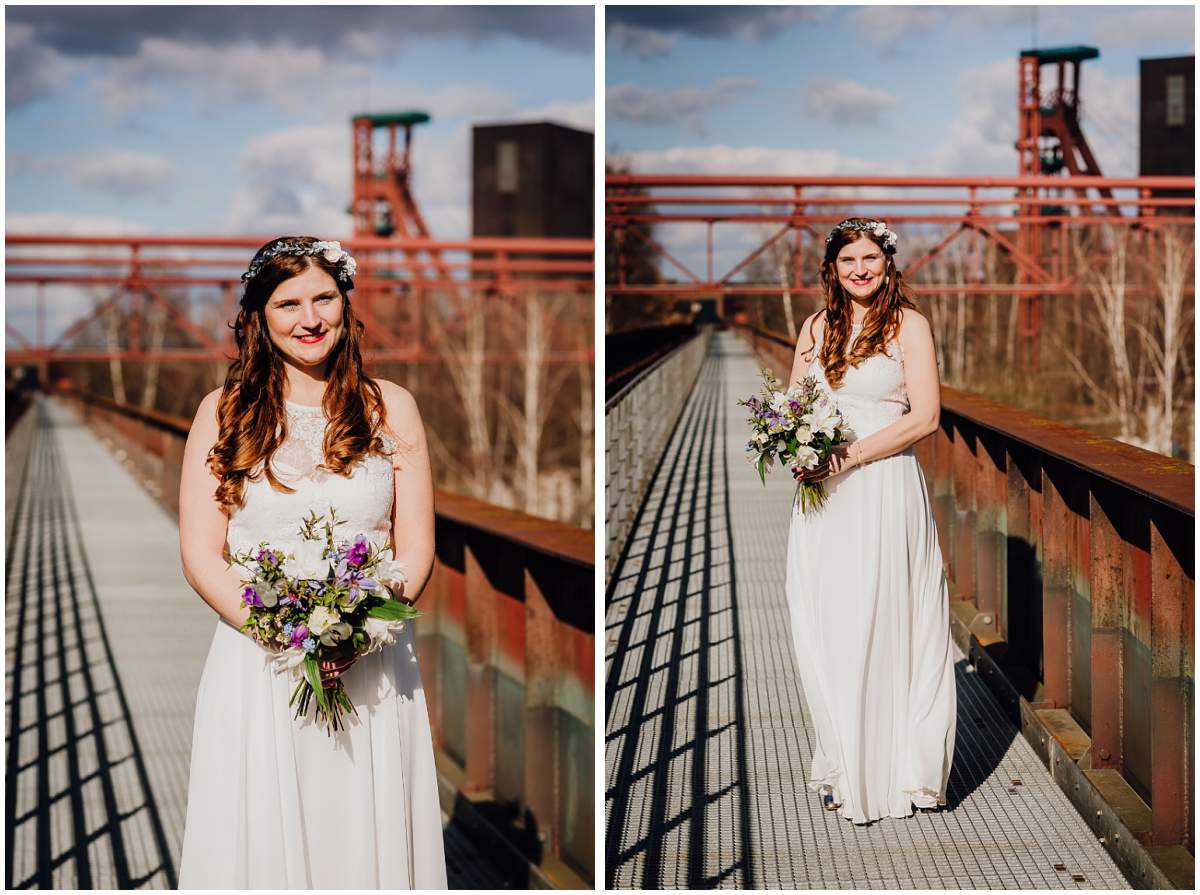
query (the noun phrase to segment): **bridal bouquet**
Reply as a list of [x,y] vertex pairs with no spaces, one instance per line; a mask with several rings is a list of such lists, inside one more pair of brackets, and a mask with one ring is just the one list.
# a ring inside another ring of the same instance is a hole
[[[810,470],[829,459],[835,447],[846,442],[849,430],[830,395],[810,375],[799,385],[786,391],[782,390],[781,384],[770,371],[763,369],[762,374],[763,384],[760,394],[738,403],[749,408],[752,436],[747,445],[748,460],[757,470],[764,484],[767,469],[772,468],[775,458],[786,465]],[[825,505],[826,493],[822,482],[800,481],[795,499],[802,512]]]
[[322,680],[321,662],[342,662],[392,644],[405,621],[421,614],[409,605],[391,598],[386,582],[394,585],[406,581],[402,564],[395,560],[389,547],[374,546],[362,533],[349,540],[335,538],[335,527],[342,524],[331,507],[328,520],[313,512],[301,522],[301,545],[289,554],[263,543],[256,549],[230,554],[229,561],[245,570],[241,604],[251,610],[242,628],[269,649],[276,650],[276,671],[289,671],[299,678],[289,704],[296,707],[295,718],[303,717],[315,702],[315,717],[325,723],[328,734],[343,727],[344,712],[357,713],[339,677],[328,685]]

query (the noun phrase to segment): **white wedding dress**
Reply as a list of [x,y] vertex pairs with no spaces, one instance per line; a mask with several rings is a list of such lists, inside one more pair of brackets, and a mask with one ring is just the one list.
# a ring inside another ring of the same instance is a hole
[[[368,888],[372,889],[447,888],[443,834],[430,727],[410,626],[406,626],[393,645],[358,660],[342,678],[359,715],[348,717],[347,728],[331,737],[313,719],[295,720],[288,704],[295,680],[269,667],[270,654],[226,622],[219,621],[202,675],[196,705],[186,822],[179,878],[180,888]],[[388,544],[394,488],[391,461],[378,455],[365,458],[348,478],[319,471],[325,422],[322,408],[287,404],[288,438],[276,454],[274,466],[294,493],[276,492],[264,478],[246,483],[245,504],[231,516],[227,536],[230,549],[237,552],[265,541],[286,551],[297,543],[300,519],[311,510],[326,514],[331,505],[348,524],[338,530]]]
[[[793,512],[789,538],[786,587],[796,660],[816,734],[809,787],[832,786],[843,817],[858,823],[913,814],[913,808],[944,805],[955,740],[956,696],[943,561],[923,475],[911,448],[826,480],[827,502],[821,511]],[[899,343],[893,341],[886,351],[848,369],[840,389],[831,389],[817,358],[809,371],[833,396],[855,438],[863,438],[900,418],[909,408]]]

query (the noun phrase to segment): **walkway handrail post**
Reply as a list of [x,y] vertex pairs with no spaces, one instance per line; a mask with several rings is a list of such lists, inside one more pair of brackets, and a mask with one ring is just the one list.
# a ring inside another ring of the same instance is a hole
[[635,519],[671,433],[674,429],[708,352],[711,331],[706,329],[642,372],[605,403],[606,482],[605,493],[606,576],[611,574],[632,531]]
[[[420,607],[424,614],[416,626],[420,667],[441,775],[460,797],[517,806],[517,815],[534,824],[522,833],[536,834],[537,844],[520,850],[541,885],[575,888],[590,886],[594,876],[594,533],[440,490],[435,492],[435,571]],[[89,426],[110,441],[158,500],[175,513],[188,421],[73,390],[59,390],[57,396],[71,405]],[[443,809],[455,814],[461,807],[443,791]],[[517,857],[516,847],[497,838],[498,847]]]
[[[1129,849],[1144,845],[1160,866],[1191,864],[1194,847],[1194,466],[943,386],[940,430],[915,447],[925,472],[951,588],[951,616],[990,668],[1008,679],[1010,712],[1030,712],[1060,745],[1082,779],[1088,780],[1138,843],[1107,842],[1122,867],[1134,866]],[[781,373],[790,367],[794,348],[787,336],[753,327],[740,327],[746,340]],[[1057,755],[1044,738],[1035,746],[1061,784]],[[1083,812],[1099,835],[1104,835],[1093,811]],[[1064,786],[1081,809],[1084,797]]]

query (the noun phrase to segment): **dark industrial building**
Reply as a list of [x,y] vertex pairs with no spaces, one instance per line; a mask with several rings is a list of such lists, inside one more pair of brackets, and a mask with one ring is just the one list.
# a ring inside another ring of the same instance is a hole
[[472,169],[472,231],[475,236],[589,238],[594,235],[594,134],[548,122],[478,126],[473,128]]
[[[1161,175],[1195,176],[1195,135],[1194,104],[1195,56],[1166,58],[1140,60],[1140,97],[1139,174],[1144,176]],[[1194,196],[1188,191],[1156,190],[1154,194],[1164,196]],[[1194,208],[1161,209],[1164,214],[1172,211],[1193,214]]]

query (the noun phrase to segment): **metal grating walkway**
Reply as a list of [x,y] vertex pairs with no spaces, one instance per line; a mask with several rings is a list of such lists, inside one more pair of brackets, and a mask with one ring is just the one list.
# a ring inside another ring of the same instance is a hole
[[[176,520],[163,510],[98,439],[62,405],[42,398],[15,427],[6,446],[6,888],[174,888],[182,840],[195,696],[203,663],[216,625],[211,611],[186,585],[180,569]],[[454,822],[444,832],[450,887],[492,890],[509,886],[505,878],[481,853]]]
[[958,726],[948,810],[858,827],[820,808],[806,785],[812,735],[792,656],[783,574],[792,480],[777,471],[764,488],[744,459],[745,413],[734,401],[758,390],[758,372],[752,355],[735,336],[719,333],[662,462],[625,555],[611,579],[606,618],[606,884],[615,888],[783,888],[1076,889],[1129,888],[1120,873],[965,659],[957,662]]

